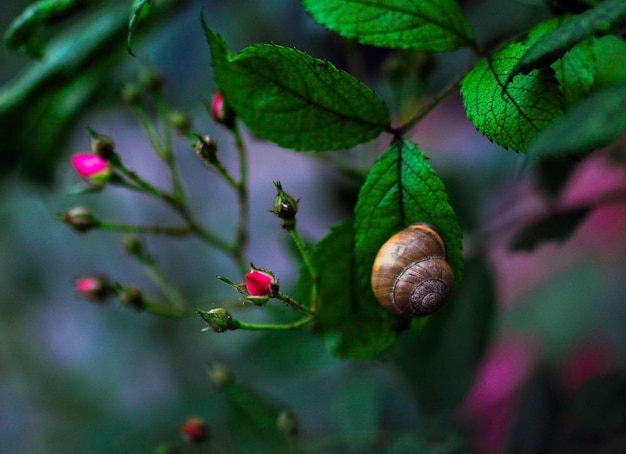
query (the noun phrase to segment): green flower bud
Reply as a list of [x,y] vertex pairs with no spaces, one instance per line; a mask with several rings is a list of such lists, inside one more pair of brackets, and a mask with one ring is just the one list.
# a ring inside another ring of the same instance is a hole
[[287,435],[292,437],[298,434],[299,426],[299,422],[296,414],[289,410],[285,409],[280,412],[277,418],[277,426],[279,430]]
[[220,333],[229,330],[236,329],[235,324],[229,312],[223,308],[215,308],[208,311],[197,310],[198,313],[207,324],[207,328],[215,332]]
[[72,228],[75,232],[84,233],[99,226],[99,222],[95,216],[85,207],[76,207],[71,209],[66,213],[62,215],[62,221]]
[[117,292],[120,302],[125,306],[131,307],[137,310],[143,310],[145,305],[144,300],[143,292],[138,288],[134,286],[118,286]]
[[274,200],[272,212],[283,221],[282,227],[286,229],[291,229],[295,227],[295,218],[298,208],[298,201],[284,191],[280,182],[276,181],[274,184],[277,190],[277,194]]

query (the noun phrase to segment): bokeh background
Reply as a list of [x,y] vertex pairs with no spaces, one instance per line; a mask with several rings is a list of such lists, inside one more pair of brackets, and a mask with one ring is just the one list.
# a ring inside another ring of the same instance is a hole
[[[135,43],[135,59],[122,50],[106,66],[106,80],[71,125],[67,139],[57,142],[58,159],[38,162],[51,170],[48,180],[25,177],[19,162],[5,167],[0,186],[0,451],[9,453],[152,452],[161,441],[180,445],[178,428],[189,415],[206,418],[221,452],[274,452],[245,431],[246,422],[234,422],[228,398],[208,381],[205,364],[217,362],[226,366],[242,387],[263,397],[272,408],[290,408],[299,415],[303,450],[310,452],[380,452],[381,447],[412,453],[421,442],[410,433],[435,433],[446,424],[421,409],[410,374],[422,374],[419,364],[398,368],[398,358],[408,361],[415,338],[408,333],[390,353],[379,360],[348,360],[332,357],[321,339],[303,330],[287,333],[206,333],[200,319],[167,320],[121,308],[114,303],[99,305],[80,300],[73,291],[74,278],[95,272],[141,286],[147,294],[158,295],[137,264],[122,251],[118,235],[106,232],[73,233],[56,216],[77,205],[85,205],[102,218],[140,224],[172,223],[173,214],[153,200],[112,187],[96,195],[72,195],[81,183],[68,162],[72,153],[89,150],[88,126],[112,137],[127,165],[155,183],[167,183],[167,169],[159,162],[129,109],[119,99],[120,88],[148,65],[164,73],[166,93],[171,102],[193,117],[195,128],[216,138],[224,165],[236,169],[236,156],[231,137],[210,119],[203,103],[214,93],[209,54],[200,25],[200,12],[234,51],[255,42],[275,42],[330,59],[374,87],[400,113],[415,106],[417,97],[436,93],[472,61],[469,53],[462,51],[418,59],[429,62],[429,73],[397,103],[383,75],[389,74],[391,53],[373,48],[357,49],[313,23],[297,0],[262,1],[187,1]],[[480,452],[554,452],[577,436],[580,421],[590,418],[601,428],[585,437],[577,449],[597,448],[599,452],[622,452],[626,444],[626,385],[622,377],[626,345],[626,226],[624,140],[590,157],[574,170],[559,199],[546,197],[540,174],[525,167],[523,156],[496,147],[476,132],[465,116],[460,96],[453,94],[412,132],[411,138],[421,146],[447,187],[464,229],[468,257],[488,257],[494,278],[498,311],[485,357],[468,394],[455,411],[459,436]],[[248,257],[258,266],[274,269],[285,291],[295,292],[299,267],[292,245],[270,210],[277,179],[289,193],[301,199],[297,222],[305,239],[313,245],[336,223],[350,217],[362,178],[389,140],[388,136],[348,152],[319,155],[285,151],[246,134],[250,155],[251,230]],[[218,274],[242,281],[231,261],[195,240],[148,237],[145,242],[167,274],[189,298],[205,309],[225,302],[240,318],[259,322],[274,320],[282,311],[237,305],[233,290],[214,278]],[[236,197],[196,156],[184,140],[177,141],[176,153],[194,211],[215,231],[227,235],[235,229]],[[486,48],[548,16],[542,5],[530,2],[460,1],[482,43]],[[576,206],[617,193],[597,206],[567,242],[543,244],[532,252],[512,252],[507,245],[520,228],[560,206]],[[40,143],[47,119],[21,121],[17,114],[0,138],[0,148],[27,155],[37,151],[19,146]],[[34,64],[31,59],[0,48],[0,81],[5,89]],[[600,82],[624,79],[625,43],[615,40]],[[0,12],[1,30],[30,2],[4,0]],[[581,388],[595,379],[606,380],[580,397]],[[572,414],[562,411],[575,396],[580,409]],[[57,34],[77,24],[58,24]],[[448,434],[440,439],[456,446]]]

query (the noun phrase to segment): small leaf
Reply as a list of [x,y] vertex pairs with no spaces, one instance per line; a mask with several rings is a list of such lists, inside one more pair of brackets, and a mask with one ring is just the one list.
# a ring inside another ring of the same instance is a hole
[[10,49],[18,51],[35,58],[41,58],[44,54],[44,43],[41,36],[45,25],[69,16],[81,9],[87,7],[90,2],[86,0],[43,0],[30,5],[17,17],[11,22],[4,36],[6,46]]
[[583,221],[585,220],[589,213],[589,207],[583,207],[581,208],[576,208],[561,212],[549,217],[540,220],[525,227],[512,238],[509,244],[510,250],[519,250],[530,251],[535,249],[539,244],[549,241],[554,241],[563,242],[569,239]]
[[622,83],[597,91],[577,104],[562,117],[558,119],[540,134],[536,138],[530,145],[527,153],[529,161],[533,162],[542,158],[562,156],[570,156],[582,158],[597,149],[608,145],[626,132],[626,115],[624,115],[624,106],[626,106],[626,83]]
[[[316,318],[316,328],[323,336],[330,350],[338,356],[350,357],[373,358],[393,345],[397,336],[393,329],[395,321],[375,300],[369,285],[365,288],[360,288],[356,280],[353,250],[353,222],[346,222],[333,228],[330,233],[315,246],[312,255],[312,259],[319,274],[319,307]],[[310,295],[311,284],[307,269],[303,267],[300,274],[299,290],[301,295]]]
[[208,29],[203,20],[205,32],[212,54],[215,79],[227,103],[254,134],[284,147],[302,151],[322,151],[349,148],[372,139],[390,127],[390,115],[388,109],[380,97],[353,77],[324,60],[317,59],[297,50],[276,45],[259,44],[247,47],[234,56],[229,53],[223,40]]
[[455,287],[461,282],[463,273],[462,234],[444,186],[428,163],[427,159],[416,145],[408,141],[396,141],[378,160],[371,170],[359,194],[355,212],[355,254],[359,284],[363,288],[369,288],[372,266],[376,255],[381,246],[394,234],[414,223],[424,222],[434,225],[443,236],[447,249],[448,261],[455,275]]
[[521,59],[511,70],[508,76],[507,83],[519,74],[528,74],[533,70],[550,65],[579,43],[592,36],[598,37],[618,31],[626,24],[626,0],[608,0],[595,7],[573,17],[553,31],[542,36],[526,51]]
[[454,50],[460,47],[475,47],[475,37],[471,26],[454,0],[431,0],[427,2],[419,2],[404,0],[345,1],[341,0],[303,0],[305,7],[317,22],[345,37],[357,39],[361,43],[375,46],[440,52]]
[[133,4],[132,11],[128,26],[127,45],[127,50],[130,55],[134,56],[135,54],[132,52],[131,47],[132,36],[133,36],[135,29],[141,19],[147,15],[149,11],[149,7],[153,0],[135,0]]
[[547,69],[538,70],[526,75],[517,77],[505,87],[504,82],[511,69],[525,52],[526,46],[514,42],[492,56],[491,61],[483,58],[462,81],[461,92],[468,117],[479,131],[489,139],[506,148],[524,152],[532,139],[543,129],[562,114],[564,107],[564,99],[553,70]]

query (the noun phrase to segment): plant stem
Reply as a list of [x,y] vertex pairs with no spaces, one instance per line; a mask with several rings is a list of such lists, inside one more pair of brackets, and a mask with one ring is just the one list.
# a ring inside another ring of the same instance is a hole
[[295,310],[299,310],[308,314],[313,315],[315,314],[315,312],[301,303],[295,300],[289,296],[279,291],[275,298],[279,299],[285,303],[285,305]]
[[300,253],[311,278],[311,310],[313,313],[317,311],[318,305],[318,284],[319,276],[312,261],[309,251],[296,228],[295,227],[288,229]]
[[236,187],[239,207],[239,211],[237,227],[237,232],[235,241],[237,253],[242,256],[247,245],[248,239],[249,210],[248,185],[247,151],[242,137],[238,128],[236,126],[232,129],[239,157],[239,167],[240,175],[239,182]]
[[142,309],[146,312],[155,315],[171,318],[185,318],[194,315],[194,312],[188,309],[179,308],[152,302],[144,300]]
[[140,254],[135,255],[140,263],[142,264],[148,276],[159,288],[174,307],[181,310],[187,306],[185,299],[181,292],[168,279],[158,268],[155,261],[151,255],[142,251]]
[[435,97],[432,101],[417,113],[414,117],[398,128],[394,132],[396,135],[401,136],[416,125],[433,110],[446,98],[459,87],[462,80],[471,68],[459,75],[447,86],[439,93]]
[[293,323],[283,324],[253,324],[241,322],[233,319],[233,325],[232,329],[255,330],[284,331],[296,329],[309,323],[313,320],[314,316],[310,315]]
[[192,233],[191,229],[188,227],[177,227],[153,226],[145,226],[99,222],[98,227],[103,230],[113,231],[122,233],[147,234],[166,235],[176,237],[185,237]]

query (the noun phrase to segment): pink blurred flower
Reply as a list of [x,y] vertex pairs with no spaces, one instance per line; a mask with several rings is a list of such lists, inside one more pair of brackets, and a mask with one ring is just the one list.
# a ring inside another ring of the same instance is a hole
[[501,339],[491,348],[477,374],[474,386],[465,401],[463,411],[474,427],[476,431],[475,443],[482,452],[489,454],[501,452],[516,408],[516,398],[518,391],[525,383],[531,374],[536,359],[536,348],[533,342],[526,339]]

